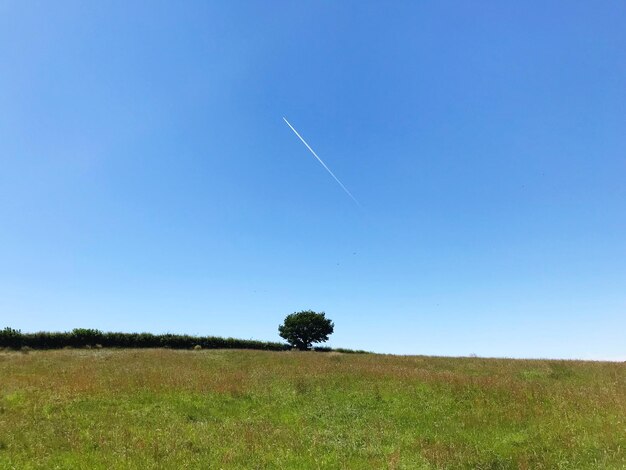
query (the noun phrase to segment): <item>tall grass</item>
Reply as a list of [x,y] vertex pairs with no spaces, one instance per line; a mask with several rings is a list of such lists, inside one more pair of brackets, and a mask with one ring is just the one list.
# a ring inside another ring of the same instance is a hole
[[14,469],[127,469],[219,469],[350,469],[626,469],[626,363],[465,358],[403,357],[389,355],[222,350],[192,351],[157,349],[75,349],[30,352],[0,352],[0,468]]

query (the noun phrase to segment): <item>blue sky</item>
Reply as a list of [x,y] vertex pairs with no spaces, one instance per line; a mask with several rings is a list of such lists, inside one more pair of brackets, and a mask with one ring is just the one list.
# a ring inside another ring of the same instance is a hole
[[[278,2],[27,2],[0,2],[0,324],[32,331],[89,327],[120,331],[178,332],[277,340],[277,326],[286,314],[303,309],[323,310],[337,323],[330,344],[389,353],[609,359],[626,359],[626,4],[619,2]],[[285,125],[285,115],[363,206],[360,210]]]

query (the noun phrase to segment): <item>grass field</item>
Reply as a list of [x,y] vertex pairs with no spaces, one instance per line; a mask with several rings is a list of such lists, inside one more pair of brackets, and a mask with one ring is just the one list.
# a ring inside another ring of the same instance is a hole
[[30,469],[79,468],[175,468],[364,468],[398,468],[547,469],[626,468],[626,364],[561,361],[504,360],[469,358],[404,357],[369,354],[205,350],[199,351],[102,349],[17,352],[0,352],[0,468]]

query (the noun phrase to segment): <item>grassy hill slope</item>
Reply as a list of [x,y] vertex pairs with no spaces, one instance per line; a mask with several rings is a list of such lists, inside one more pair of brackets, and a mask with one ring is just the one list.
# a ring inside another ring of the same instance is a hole
[[161,349],[133,350],[99,350],[0,352],[0,468],[139,468],[420,468],[537,469],[546,468],[597,469],[626,468],[626,364],[565,361],[502,360],[473,358],[448,358],[229,350],[178,351]]

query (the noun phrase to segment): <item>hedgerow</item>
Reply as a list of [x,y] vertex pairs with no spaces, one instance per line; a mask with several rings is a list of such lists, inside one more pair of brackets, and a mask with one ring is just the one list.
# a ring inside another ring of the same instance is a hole
[[105,332],[95,329],[86,329],[78,328],[68,332],[45,332],[23,333],[19,330],[7,327],[0,331],[0,347],[4,347],[16,349],[27,347],[34,349],[56,349],[68,347],[80,348],[100,346],[105,347],[132,348],[157,348],[190,349],[198,345],[203,349],[252,349],[278,351],[291,349],[288,345],[283,343],[208,336],[198,336],[171,334],[132,333],[114,332]]

